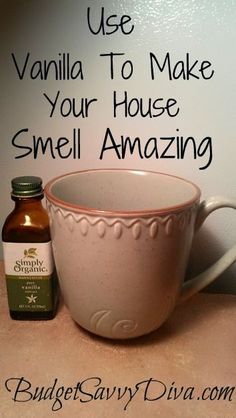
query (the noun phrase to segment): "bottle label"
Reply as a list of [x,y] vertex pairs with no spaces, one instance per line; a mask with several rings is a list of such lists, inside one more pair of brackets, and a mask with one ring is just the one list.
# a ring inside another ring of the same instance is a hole
[[54,289],[53,278],[54,265],[52,251],[51,241],[46,243],[15,243],[3,242],[3,250],[5,271],[7,287],[9,309],[12,311],[51,311],[53,308],[53,293]]

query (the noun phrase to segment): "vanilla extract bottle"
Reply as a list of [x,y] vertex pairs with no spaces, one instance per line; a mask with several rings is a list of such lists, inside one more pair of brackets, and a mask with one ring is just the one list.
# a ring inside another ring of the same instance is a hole
[[12,179],[12,191],[11,196],[15,203],[14,209],[8,216],[4,224],[2,231],[3,251],[9,310],[12,319],[21,320],[45,320],[52,319],[55,315],[57,303],[57,283],[52,250],[49,223],[49,218],[46,210],[41,203],[44,196],[42,185],[42,179],[34,176],[23,176]]

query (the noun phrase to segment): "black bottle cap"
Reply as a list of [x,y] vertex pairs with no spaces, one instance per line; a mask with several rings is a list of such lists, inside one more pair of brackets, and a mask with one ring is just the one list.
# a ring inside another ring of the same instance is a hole
[[17,197],[31,197],[35,196],[42,195],[43,191],[42,184],[42,180],[40,177],[32,176],[21,176],[13,179],[11,183],[12,185],[12,191],[11,195]]

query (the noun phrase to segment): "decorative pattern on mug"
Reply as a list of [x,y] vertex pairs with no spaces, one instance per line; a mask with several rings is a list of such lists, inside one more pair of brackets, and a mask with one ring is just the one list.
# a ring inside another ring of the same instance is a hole
[[139,239],[142,235],[143,231],[148,227],[148,233],[151,238],[154,239],[158,236],[159,228],[163,228],[167,236],[171,236],[176,228],[179,230],[184,231],[191,221],[192,215],[195,210],[194,206],[182,212],[164,216],[155,216],[151,218],[123,218],[111,217],[91,216],[67,211],[61,208],[58,208],[47,201],[47,205],[52,223],[53,223],[52,218],[53,220],[52,211],[56,215],[55,218],[60,227],[64,222],[69,230],[72,234],[78,224],[80,232],[84,236],[88,236],[90,228],[96,228],[97,233],[100,238],[104,238],[108,230],[112,230],[115,239],[119,239],[122,237],[124,230],[130,230],[132,235],[135,240]]
[[90,321],[90,325],[93,331],[97,333],[102,333],[103,329],[107,329],[111,330],[113,337],[120,338],[128,334],[131,336],[133,332],[137,330],[139,324],[135,320],[131,319],[124,319],[116,320],[112,319],[112,310],[99,310],[92,314]]

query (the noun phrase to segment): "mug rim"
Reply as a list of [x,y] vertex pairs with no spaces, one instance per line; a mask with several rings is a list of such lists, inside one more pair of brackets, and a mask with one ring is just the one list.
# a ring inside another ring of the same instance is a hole
[[[85,213],[89,215],[96,215],[112,217],[135,217],[133,216],[143,217],[159,215],[167,215],[174,212],[179,212],[190,208],[199,202],[201,194],[200,188],[193,182],[182,177],[162,172],[159,172],[151,170],[119,168],[103,168],[99,169],[84,169],[62,174],[53,178],[47,182],[44,188],[45,195],[47,200],[63,209],[72,211],[78,213]],[[123,210],[97,209],[68,202],[55,196],[52,192],[52,186],[57,182],[67,177],[88,173],[96,173],[99,172],[120,172],[152,174],[156,175],[157,174],[179,180],[191,186],[195,189],[195,193],[193,197],[180,204],[170,205],[160,209]]]

